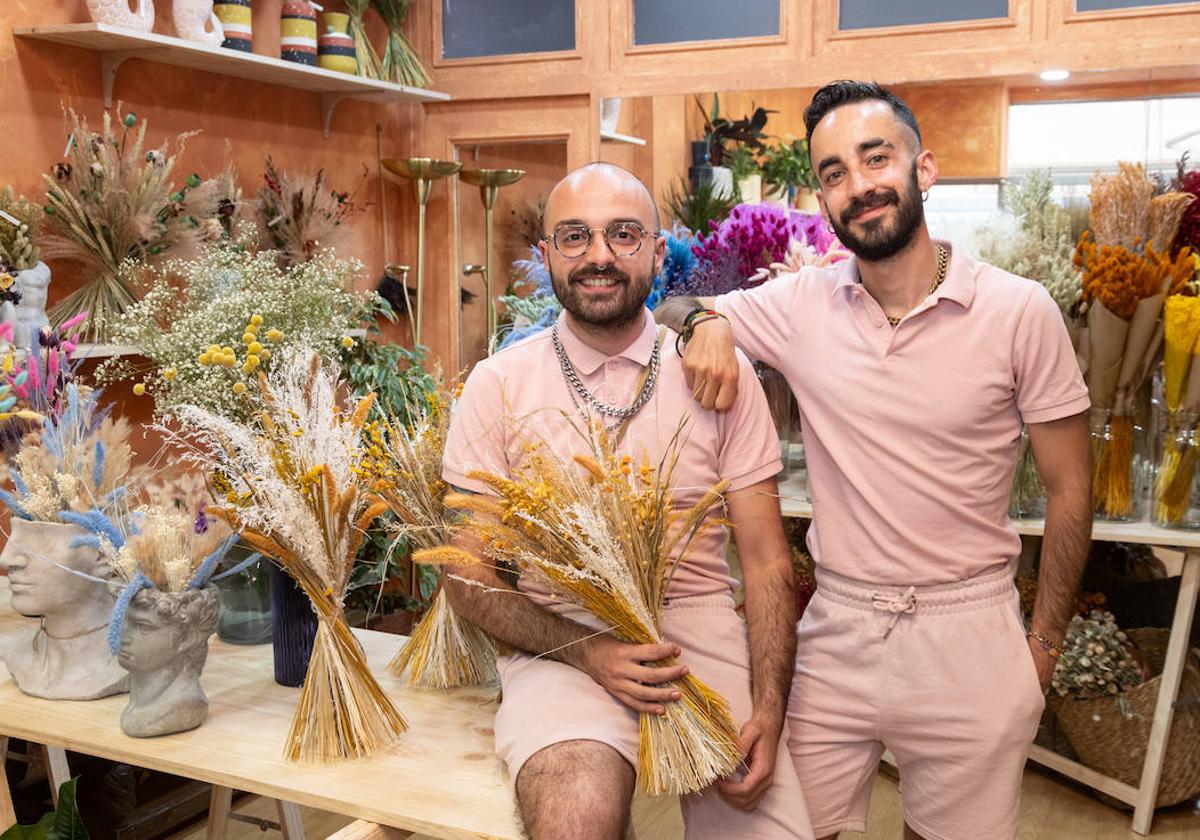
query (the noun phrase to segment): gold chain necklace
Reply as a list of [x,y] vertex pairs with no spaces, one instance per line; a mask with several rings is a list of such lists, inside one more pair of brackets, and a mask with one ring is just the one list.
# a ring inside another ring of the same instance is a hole
[[[937,265],[934,279],[928,293],[930,296],[941,286],[946,277],[948,269],[949,253],[942,245],[937,244]],[[904,316],[889,316],[885,315],[890,326],[896,328]]]

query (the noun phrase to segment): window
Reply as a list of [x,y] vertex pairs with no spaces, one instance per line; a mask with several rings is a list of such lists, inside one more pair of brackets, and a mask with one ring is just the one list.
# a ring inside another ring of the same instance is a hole
[[898,3],[887,3],[876,0],[839,0],[839,30],[854,30],[896,26],[1007,18],[1009,14],[1009,0],[910,0]]
[[575,27],[575,0],[441,0],[442,57],[454,59],[574,50],[576,46]]
[[780,0],[740,0],[732,5],[726,0],[633,0],[634,18],[634,45],[641,45],[776,36],[780,34]]

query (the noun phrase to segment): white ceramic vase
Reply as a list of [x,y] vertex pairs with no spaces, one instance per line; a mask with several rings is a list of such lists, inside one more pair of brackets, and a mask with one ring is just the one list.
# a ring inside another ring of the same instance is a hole
[[223,25],[214,12],[214,0],[173,0],[173,23],[178,37],[210,46],[215,48],[221,46],[225,37]]
[[136,7],[131,9],[130,4],[131,0],[87,0],[88,12],[94,22],[115,26],[138,31],[148,32],[152,30],[155,18],[153,0],[136,0]]

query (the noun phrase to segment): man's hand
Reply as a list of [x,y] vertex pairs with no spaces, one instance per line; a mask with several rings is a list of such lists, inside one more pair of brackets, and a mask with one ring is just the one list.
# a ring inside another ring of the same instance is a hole
[[579,667],[617,699],[634,711],[659,715],[666,714],[662,704],[680,699],[679,689],[665,684],[688,674],[687,666],[678,664],[660,667],[645,664],[679,656],[682,650],[674,644],[634,645],[621,642],[607,636],[595,636],[580,645]]
[[1058,660],[1053,656],[1035,639],[1031,637],[1027,639],[1043,695],[1049,690],[1051,682]]
[[745,756],[746,773],[740,780],[724,779],[717,782],[716,787],[722,798],[735,808],[747,812],[755,809],[772,784],[780,732],[778,728],[753,717],[742,728],[739,740],[739,745]]
[[727,411],[732,407],[737,393],[739,370],[731,328],[726,318],[712,318],[696,325],[691,340],[687,343],[683,358],[683,366],[686,382],[696,399],[705,410]]

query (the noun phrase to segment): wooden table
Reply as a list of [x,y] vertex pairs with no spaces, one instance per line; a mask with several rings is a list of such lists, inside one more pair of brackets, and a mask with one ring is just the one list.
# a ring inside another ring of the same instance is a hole
[[[1200,590],[1200,531],[1166,529],[1147,522],[1113,523],[1096,521],[1093,527],[1093,540],[1123,542],[1184,549],[1185,553],[1181,573],[1181,579],[1146,756],[1138,786],[1134,787],[1100,773],[1050,750],[1034,745],[1029,755],[1032,760],[1135,807],[1132,826],[1134,832],[1143,835],[1150,833],[1172,720],[1189,648],[1190,632]],[[784,482],[780,487],[781,504],[784,516],[812,519],[813,513],[803,482]],[[1044,520],[1017,520],[1014,524],[1021,535],[1040,536],[1044,533]]]
[[[149,768],[439,838],[521,838],[522,834],[506,769],[494,752],[492,725],[497,700],[495,688],[445,692],[409,688],[385,673],[385,666],[399,647],[401,636],[356,630],[373,670],[411,725],[400,742],[381,756],[320,767],[289,763],[281,755],[299,692],[273,683],[271,646],[232,646],[214,638],[202,682],[211,704],[207,721],[195,731],[151,739],[133,739],[120,732],[119,717],[128,697],[120,696],[85,702],[41,700],[22,694],[0,667],[0,739],[14,737]],[[0,575],[0,643],[24,622],[9,610],[7,579]],[[0,832],[14,821],[7,785],[0,785]]]

